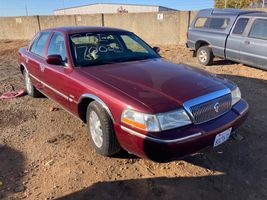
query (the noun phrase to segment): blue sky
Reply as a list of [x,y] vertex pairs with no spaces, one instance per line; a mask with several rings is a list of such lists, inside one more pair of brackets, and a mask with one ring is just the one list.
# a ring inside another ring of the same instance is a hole
[[26,10],[25,8],[27,4],[28,15],[49,15],[53,14],[53,10],[60,8],[62,8],[64,4],[66,8],[67,7],[76,6],[94,3],[120,3],[141,4],[151,4],[160,5],[181,10],[195,10],[204,8],[213,7],[213,0],[168,0],[170,1],[162,0],[126,0],[122,1],[118,0],[104,0],[100,1],[90,0],[0,0],[0,16],[17,16],[26,15]]

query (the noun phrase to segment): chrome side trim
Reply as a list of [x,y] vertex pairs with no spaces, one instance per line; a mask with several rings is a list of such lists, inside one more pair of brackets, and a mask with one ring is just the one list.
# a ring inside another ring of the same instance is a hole
[[49,98],[49,100],[50,100],[57,104],[58,105],[65,111],[76,118],[81,122],[83,122],[83,120],[74,114],[72,113],[64,107],[54,100],[48,95],[37,89],[37,90],[45,96]]
[[112,120],[114,122],[115,122],[114,118],[112,114],[112,113],[108,107],[104,102],[104,101],[95,95],[87,93],[82,95],[81,96],[79,99],[78,103],[79,103],[85,98],[89,98],[94,100],[101,104],[108,114]]
[[131,134],[132,135],[139,137],[143,139],[146,139],[154,142],[165,143],[172,143],[185,141],[195,137],[201,136],[202,134],[201,132],[197,133],[184,137],[171,140],[165,140],[159,139],[144,135],[144,134],[139,133],[135,131],[125,127],[121,125],[121,129]]
[[70,98],[64,94],[60,92],[54,88],[47,84],[42,81],[33,75],[31,73],[30,76],[42,84],[48,88],[62,97],[66,99],[71,102],[75,102],[77,105],[78,102]]
[[206,102],[217,98],[231,93],[231,90],[228,88],[224,88],[226,89],[219,90],[202,96],[186,101],[183,105],[188,114],[190,115],[191,119],[194,119],[194,117],[191,111],[190,112],[190,107]]

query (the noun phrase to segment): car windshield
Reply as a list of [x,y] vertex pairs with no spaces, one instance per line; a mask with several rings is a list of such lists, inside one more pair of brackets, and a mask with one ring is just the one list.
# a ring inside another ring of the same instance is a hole
[[130,61],[141,60],[160,57],[153,49],[138,37],[134,34],[129,32],[101,32],[97,33],[81,33],[70,35],[70,41],[72,56],[74,60],[76,66],[88,66],[114,63]]

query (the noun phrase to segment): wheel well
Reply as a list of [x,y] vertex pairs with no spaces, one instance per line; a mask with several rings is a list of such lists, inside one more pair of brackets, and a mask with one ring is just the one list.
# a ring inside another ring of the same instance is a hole
[[20,66],[20,70],[23,75],[25,69],[24,65],[21,64]]
[[205,46],[209,46],[210,44],[208,42],[204,41],[198,41],[196,44],[196,52],[200,47]]
[[78,105],[78,113],[81,120],[86,123],[87,121],[86,116],[87,112],[87,108],[90,103],[96,100],[92,99],[93,98],[83,98],[81,102]]

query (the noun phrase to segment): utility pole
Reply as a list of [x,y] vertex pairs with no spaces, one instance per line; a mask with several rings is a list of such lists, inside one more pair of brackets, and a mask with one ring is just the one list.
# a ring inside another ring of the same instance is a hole
[[261,0],[263,1],[262,4],[262,8],[266,7],[265,6],[265,0]]
[[62,0],[63,6],[63,10],[65,16],[65,2],[66,1]]
[[26,16],[28,16],[28,11],[27,4],[25,4],[25,8]]
[[225,0],[225,6],[223,7],[227,8],[227,0]]

